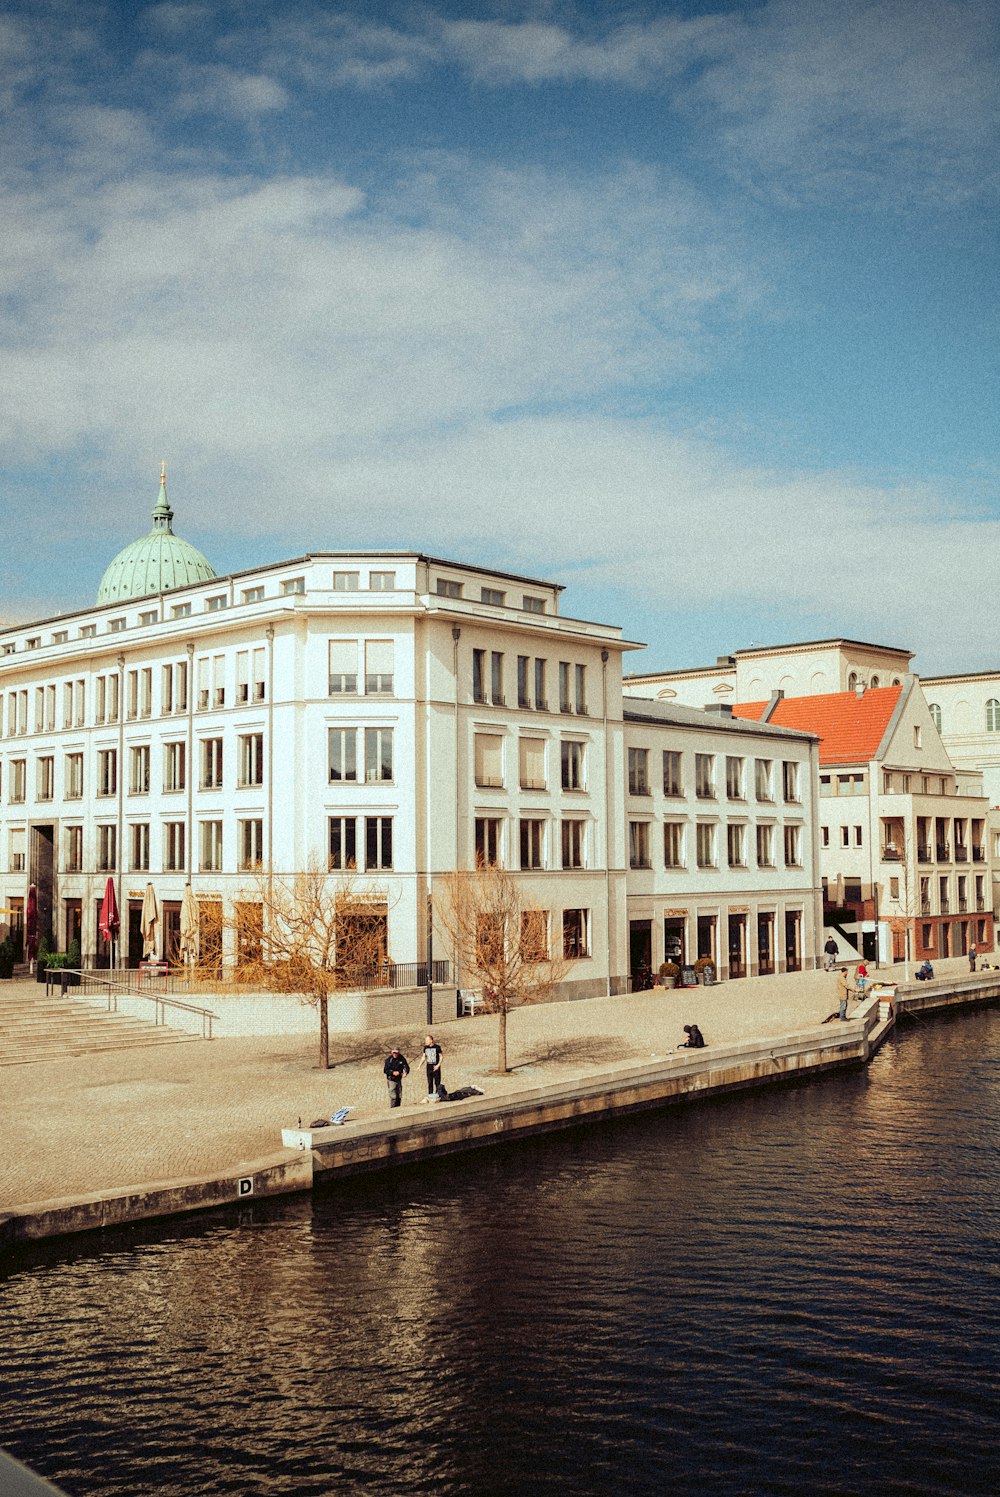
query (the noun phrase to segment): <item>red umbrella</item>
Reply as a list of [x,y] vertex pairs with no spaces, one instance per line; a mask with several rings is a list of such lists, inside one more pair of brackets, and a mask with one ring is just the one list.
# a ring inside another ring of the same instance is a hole
[[38,922],[37,889],[33,882],[28,889],[25,913],[25,953],[29,961],[33,961],[37,954],[38,946]]
[[109,877],[100,909],[99,922],[100,935],[105,942],[112,943],[117,939],[120,928],[120,920],[113,878]]

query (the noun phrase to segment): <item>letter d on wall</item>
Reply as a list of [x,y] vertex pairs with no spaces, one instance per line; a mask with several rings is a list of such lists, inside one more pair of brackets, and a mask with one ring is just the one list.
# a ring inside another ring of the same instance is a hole
[[237,1191],[238,1197],[242,1197],[252,1195],[254,1190],[253,1177],[241,1177],[238,1181]]

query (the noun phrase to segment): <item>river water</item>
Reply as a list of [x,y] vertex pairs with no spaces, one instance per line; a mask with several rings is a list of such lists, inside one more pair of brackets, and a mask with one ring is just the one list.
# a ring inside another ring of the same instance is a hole
[[1000,1131],[1000,1010],[920,1023],[886,1047],[868,1070],[581,1130],[246,1210],[46,1246],[5,1266],[0,1284],[0,1443],[77,1497],[148,1494],[595,1494],[967,1494],[1000,1492],[1000,1296],[998,1170]]

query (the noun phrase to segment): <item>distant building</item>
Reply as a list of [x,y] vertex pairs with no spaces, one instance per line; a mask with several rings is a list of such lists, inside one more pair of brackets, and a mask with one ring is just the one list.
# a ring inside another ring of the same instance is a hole
[[735,716],[817,734],[819,741],[819,844],[826,920],[838,926],[866,956],[900,960],[906,956],[906,932],[910,932],[910,956],[935,958],[964,954],[974,941],[980,950],[994,948],[993,860],[989,834],[989,799],[983,794],[982,775],[955,770],[916,677],[910,676],[900,685],[799,697],[780,697],[735,706]]

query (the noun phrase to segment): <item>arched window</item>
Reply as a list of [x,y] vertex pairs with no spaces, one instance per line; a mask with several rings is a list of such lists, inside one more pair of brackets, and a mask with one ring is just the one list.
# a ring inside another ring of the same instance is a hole
[[848,680],[848,690],[855,690],[858,683],[857,673],[852,671],[849,675]]
[[940,705],[936,703],[928,703],[931,718],[937,730],[941,731],[942,717]]
[[870,687],[875,688],[879,687],[880,683],[880,678],[876,675],[872,675],[870,682]]
[[901,679],[898,677],[894,677],[891,683],[893,687],[897,687],[901,685]]
[[987,700],[986,709],[986,731],[1000,731],[1000,701],[994,698]]

